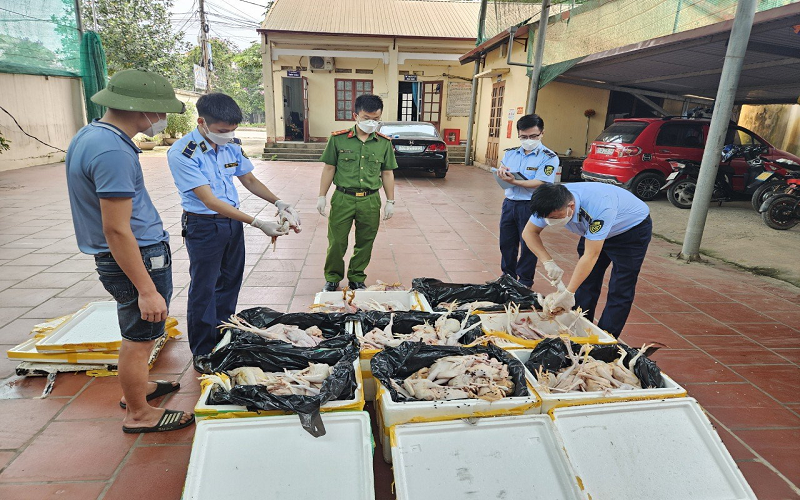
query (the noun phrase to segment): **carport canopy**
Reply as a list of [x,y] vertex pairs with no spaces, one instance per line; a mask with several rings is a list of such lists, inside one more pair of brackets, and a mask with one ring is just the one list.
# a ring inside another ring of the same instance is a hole
[[[733,23],[732,19],[727,21],[589,55],[580,60],[556,79],[562,82],[623,91],[630,90],[652,95],[681,100],[714,100],[716,96],[728,41]],[[780,104],[797,103],[800,96],[800,2],[756,13],[735,100],[735,104]]]

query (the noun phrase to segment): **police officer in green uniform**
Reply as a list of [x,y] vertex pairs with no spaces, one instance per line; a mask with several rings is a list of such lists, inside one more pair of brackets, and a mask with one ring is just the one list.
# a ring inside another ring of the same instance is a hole
[[394,211],[394,170],[397,166],[391,139],[377,132],[383,108],[382,99],[375,95],[365,94],[356,98],[353,116],[357,124],[352,128],[333,133],[320,159],[325,164],[321,179],[317,210],[321,215],[326,216],[327,194],[332,183],[336,185],[330,203],[331,207],[328,228],[328,247],[324,270],[326,282],[323,291],[335,291],[344,277],[344,256],[347,250],[349,233],[355,221],[355,241],[354,252],[348,266],[347,274],[350,290],[365,288],[365,270],[370,262],[373,245],[380,223],[381,198],[378,192],[382,185],[387,198],[383,220],[391,219]]

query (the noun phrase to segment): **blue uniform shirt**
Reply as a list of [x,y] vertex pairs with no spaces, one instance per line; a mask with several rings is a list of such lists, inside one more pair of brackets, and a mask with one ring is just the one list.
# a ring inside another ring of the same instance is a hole
[[[555,153],[541,144],[527,155],[522,147],[506,151],[501,162],[505,166],[513,173],[517,171],[529,180],[538,180],[549,183],[555,183],[560,158]],[[505,189],[505,198],[512,200],[529,200],[535,188],[526,188],[519,186],[515,186]]]
[[[636,226],[647,218],[650,212],[647,205],[630,192],[622,188],[608,184],[592,182],[564,184],[574,197],[575,205],[575,212],[566,227],[569,231],[584,237],[588,240],[604,240],[618,235]],[[531,216],[530,222],[543,229],[547,225],[543,218]]]
[[103,230],[100,203],[100,198],[132,198],[132,209],[130,226],[138,244],[142,247],[168,241],[169,235],[164,231],[162,221],[145,188],[143,174],[138,155],[141,151],[123,131],[109,124],[95,120],[82,128],[71,141],[66,158],[66,176],[72,216],[77,242],[81,252],[93,255],[110,251]]
[[239,207],[239,196],[232,177],[242,176],[252,171],[254,167],[250,160],[243,154],[240,142],[236,140],[224,145],[218,145],[216,152],[196,129],[172,144],[168,152],[168,163],[176,186],[180,193],[182,207],[185,211],[200,214],[215,214],[194,194],[193,189],[205,185],[209,185],[215,197],[237,208]]

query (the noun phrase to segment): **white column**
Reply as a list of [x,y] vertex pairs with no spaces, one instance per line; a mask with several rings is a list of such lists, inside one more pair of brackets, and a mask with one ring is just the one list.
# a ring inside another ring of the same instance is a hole
[[398,58],[398,51],[396,39],[389,48],[389,62],[386,68],[386,79],[388,87],[388,95],[384,102],[383,121],[394,121],[400,119],[397,115],[398,103],[398,83],[399,79]]
[[264,91],[265,118],[266,136],[266,145],[276,142],[276,122],[275,105],[274,82],[274,77],[270,42],[267,40],[267,36],[264,32],[261,41],[262,67],[262,75]]

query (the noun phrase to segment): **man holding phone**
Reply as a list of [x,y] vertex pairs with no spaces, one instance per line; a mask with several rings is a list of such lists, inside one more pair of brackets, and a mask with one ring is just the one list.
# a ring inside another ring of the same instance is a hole
[[[555,183],[559,162],[558,155],[544,146],[541,141],[544,133],[544,121],[536,114],[522,116],[517,123],[517,128],[520,147],[507,150],[495,174],[500,179],[512,186],[505,189],[505,197],[502,207],[499,240],[501,255],[501,269],[503,273],[517,279],[526,287],[532,287],[533,283],[537,259],[522,239],[522,233],[530,217],[530,200],[535,189],[545,183]],[[550,261],[544,263],[546,269],[555,263]]]

